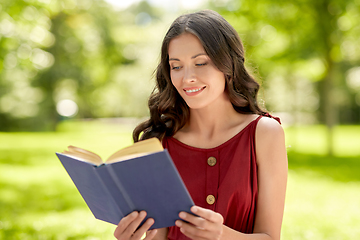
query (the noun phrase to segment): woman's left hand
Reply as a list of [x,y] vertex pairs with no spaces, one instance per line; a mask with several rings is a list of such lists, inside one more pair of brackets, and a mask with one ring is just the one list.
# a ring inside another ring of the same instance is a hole
[[185,235],[193,240],[200,239],[218,240],[221,239],[223,232],[223,222],[224,220],[221,214],[215,212],[211,210],[203,208],[196,206],[192,206],[191,210],[195,215],[190,214],[185,212],[180,212],[179,217],[185,221],[178,220],[175,222],[176,226],[180,227],[180,231]]

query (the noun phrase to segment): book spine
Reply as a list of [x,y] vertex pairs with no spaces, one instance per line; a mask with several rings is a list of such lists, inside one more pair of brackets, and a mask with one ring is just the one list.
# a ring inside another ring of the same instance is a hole
[[110,175],[114,181],[114,182],[122,194],[126,202],[130,209],[135,209],[135,206],[131,200],[131,199],[129,195],[122,184],[121,183],[116,175],[116,174],[111,166],[112,165],[108,165],[108,170]]
[[108,190],[119,209],[121,209],[122,214],[123,214],[119,220],[123,217],[135,210],[135,207],[129,195],[123,186],[123,184],[117,179],[116,174],[112,168],[112,166],[107,164],[98,167],[97,172],[100,176]]
[[118,217],[119,221],[115,220],[115,222],[113,221],[111,221],[111,223],[118,224],[118,223],[121,219],[121,218],[125,216],[125,214],[124,214],[114,198],[112,192],[109,190],[108,181],[105,182],[105,180],[99,173],[99,171],[97,171],[97,169],[99,166],[98,167],[94,167],[94,170],[95,174],[98,178],[102,184],[103,186],[104,191],[106,192],[108,196],[111,196],[111,199],[114,204],[112,205],[116,206],[117,211],[115,212],[118,212]]

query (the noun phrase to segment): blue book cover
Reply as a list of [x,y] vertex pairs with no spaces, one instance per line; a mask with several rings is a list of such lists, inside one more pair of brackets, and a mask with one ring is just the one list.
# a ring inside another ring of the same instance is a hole
[[194,204],[172,160],[167,150],[165,150],[129,159],[111,163],[98,165],[80,160],[75,157],[60,153],[56,154],[90,209],[96,218],[117,225],[121,219],[133,211],[138,211],[145,210],[147,213],[147,218],[152,218],[156,221],[150,229],[174,226],[180,211],[190,212],[190,209]]

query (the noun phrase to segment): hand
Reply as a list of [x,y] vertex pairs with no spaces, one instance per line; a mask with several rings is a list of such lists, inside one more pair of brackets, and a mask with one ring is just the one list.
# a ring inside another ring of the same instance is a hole
[[[193,240],[200,239],[218,240],[221,239],[223,231],[223,219],[222,215],[211,210],[203,208],[197,206],[193,206],[190,211],[197,215],[197,216],[184,212],[180,212],[179,217],[185,221],[178,220],[175,222],[176,226],[180,227],[180,231],[185,235]],[[183,221],[189,222],[187,223]]]
[[137,229],[142,221],[144,220],[146,216],[146,212],[144,211],[139,212],[135,211],[130,214],[123,218],[122,218],[114,232],[114,235],[116,239],[121,240],[140,240],[146,231],[147,232],[146,237],[143,239],[150,240],[156,235],[157,230],[155,229],[148,231],[149,228],[154,224],[154,220],[151,218],[147,219],[147,221],[138,229]]

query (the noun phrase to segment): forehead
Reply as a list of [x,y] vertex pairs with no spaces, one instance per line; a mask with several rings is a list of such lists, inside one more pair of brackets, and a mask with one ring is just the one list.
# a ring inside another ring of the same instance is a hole
[[205,53],[204,47],[202,45],[199,39],[194,35],[190,33],[184,33],[179,36],[172,39],[169,44],[168,53],[170,58],[175,57],[179,57],[183,56],[184,57],[189,56],[193,56],[200,53]]

